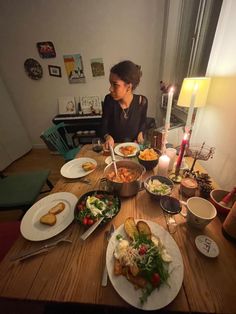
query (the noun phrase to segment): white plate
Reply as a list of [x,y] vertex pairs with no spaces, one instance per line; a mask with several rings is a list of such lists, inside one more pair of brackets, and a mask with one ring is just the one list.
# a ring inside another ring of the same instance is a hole
[[[108,156],[105,160],[105,162],[108,166],[112,161],[112,160],[111,156]],[[118,161],[125,159],[124,158],[120,156],[115,156],[115,160]]]
[[[74,194],[67,192],[61,192],[57,193],[51,194],[46,197],[41,199],[32,206],[26,213],[23,218],[21,222],[20,229],[22,236],[27,239],[33,241],[39,241],[48,239],[60,233],[70,225],[74,218],[74,209],[78,200],[78,199]],[[63,202],[65,205],[65,209],[60,213],[56,215],[57,221],[55,225],[51,226],[40,223],[40,217],[48,213],[49,210],[59,202]]]
[[153,234],[159,237],[162,241],[168,252],[172,257],[172,261],[169,265],[170,276],[168,280],[170,287],[164,284],[159,289],[155,289],[149,297],[148,296],[147,302],[141,305],[139,298],[141,295],[141,290],[139,289],[136,290],[133,284],[128,281],[124,276],[114,276],[114,259],[113,255],[117,242],[116,235],[120,234],[126,238],[128,238],[124,230],[124,225],[122,225],[113,233],[112,237],[109,242],[107,249],[106,258],[106,263],[110,280],[113,286],[117,292],[126,302],[135,307],[144,310],[156,310],[164,307],[174,300],[178,293],[182,285],[184,272],[183,262],[181,254],[179,249],[176,243],[169,233],[166,231],[159,225],[151,221],[146,221],[150,227]]
[[82,167],[82,163],[83,164],[86,162],[91,162],[95,164],[97,166],[97,161],[91,158],[84,157],[82,158],[77,158],[70,161],[63,165],[60,171],[60,172],[63,177],[71,179],[83,177],[94,171],[96,169],[94,169],[90,171],[84,171]]
[[[132,142],[128,142],[126,143],[122,143],[117,145],[114,149],[115,154],[116,154],[122,157],[131,157],[136,156],[137,153],[140,149],[139,145],[136,143]],[[124,155],[118,150],[122,147],[126,147],[124,146],[134,146],[136,149],[134,153],[129,155]]]

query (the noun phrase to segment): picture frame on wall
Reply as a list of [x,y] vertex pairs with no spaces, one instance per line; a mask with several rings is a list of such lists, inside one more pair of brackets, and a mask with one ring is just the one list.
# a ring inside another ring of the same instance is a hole
[[48,65],[49,74],[50,76],[61,77],[61,67],[52,65]]

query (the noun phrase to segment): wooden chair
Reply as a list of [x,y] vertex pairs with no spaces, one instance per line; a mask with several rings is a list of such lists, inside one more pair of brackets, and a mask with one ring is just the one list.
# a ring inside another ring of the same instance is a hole
[[62,122],[49,128],[41,134],[41,138],[46,142],[51,144],[58,152],[58,153],[64,157],[65,161],[68,161],[74,159],[76,155],[79,151],[81,147],[82,146],[74,147],[70,147],[66,139],[68,135],[67,131],[66,130],[66,126],[64,122]]

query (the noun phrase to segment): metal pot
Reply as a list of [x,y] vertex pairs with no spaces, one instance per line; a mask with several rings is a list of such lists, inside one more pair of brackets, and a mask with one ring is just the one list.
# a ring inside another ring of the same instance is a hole
[[144,167],[136,162],[129,160],[122,160],[116,162],[117,168],[124,167],[136,170],[139,174],[138,178],[134,181],[126,183],[126,182],[122,183],[111,181],[111,180],[107,178],[107,176],[110,172],[114,171],[114,168],[113,163],[109,164],[104,170],[104,175],[107,186],[107,189],[116,193],[120,196],[123,197],[130,197],[136,195],[139,191],[141,187],[142,183],[142,178],[144,174],[146,171]]

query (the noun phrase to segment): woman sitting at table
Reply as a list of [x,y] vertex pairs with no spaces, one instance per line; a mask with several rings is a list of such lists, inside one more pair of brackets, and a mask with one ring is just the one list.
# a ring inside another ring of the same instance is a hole
[[130,61],[123,61],[111,67],[109,81],[110,79],[110,89],[109,87],[110,94],[106,95],[104,100],[102,120],[102,134],[105,140],[105,148],[108,149],[109,144],[113,147],[115,142],[131,142],[136,141],[139,143],[143,143],[145,128],[148,103],[146,96],[134,94],[133,92],[138,85],[142,74],[141,67]]

